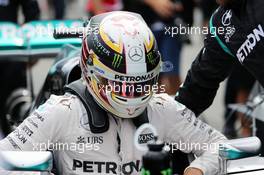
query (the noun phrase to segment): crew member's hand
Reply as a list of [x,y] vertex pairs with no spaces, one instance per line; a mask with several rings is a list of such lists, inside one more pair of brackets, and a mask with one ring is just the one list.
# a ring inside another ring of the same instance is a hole
[[203,172],[199,169],[190,167],[189,169],[188,167],[184,174],[185,175],[203,175]]
[[160,17],[165,18],[173,17],[174,14],[176,10],[176,7],[174,3],[169,0],[144,0],[144,2],[154,10]]

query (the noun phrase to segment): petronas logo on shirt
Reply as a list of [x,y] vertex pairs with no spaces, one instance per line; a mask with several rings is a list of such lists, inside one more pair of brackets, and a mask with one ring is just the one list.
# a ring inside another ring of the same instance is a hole
[[123,57],[123,56],[118,54],[114,54],[114,59],[112,63],[112,66],[116,68],[118,68],[120,65],[122,61]]

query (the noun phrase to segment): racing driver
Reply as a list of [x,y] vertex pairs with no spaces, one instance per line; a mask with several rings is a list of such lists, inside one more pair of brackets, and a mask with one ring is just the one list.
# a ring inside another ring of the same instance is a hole
[[[90,31],[83,39],[82,50],[80,60],[80,65],[82,72],[82,78],[66,86],[65,95],[61,96],[52,95],[44,104],[39,106],[19,127],[0,142],[0,150],[20,150],[24,151],[43,150],[43,144],[49,145],[46,147],[53,150],[56,164],[59,174],[140,174],[142,152],[136,149],[133,143],[134,134],[138,126],[146,122],[152,124],[158,131],[160,140],[178,145],[185,144],[182,151],[188,153],[193,152],[197,157],[184,172],[185,175],[213,175],[218,173],[218,154],[216,145],[224,141],[225,137],[217,131],[195,117],[193,112],[166,94],[155,94],[158,76],[160,69],[161,59],[154,36],[140,15],[127,12],[109,12],[92,17],[89,23]],[[144,144],[153,139],[153,133],[144,133],[138,140],[139,144]],[[90,144],[83,152],[74,148],[80,144]],[[64,150],[56,145],[63,142]],[[66,150],[65,145],[74,145],[70,147]]]

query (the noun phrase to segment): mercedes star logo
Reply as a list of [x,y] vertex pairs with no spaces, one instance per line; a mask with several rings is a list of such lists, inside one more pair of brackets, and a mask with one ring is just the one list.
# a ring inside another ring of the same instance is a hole
[[222,24],[225,26],[229,26],[231,23],[232,14],[231,10],[227,10],[229,11],[226,11],[222,18]]
[[134,61],[138,61],[142,59],[143,57],[143,52],[141,48],[136,46],[135,46],[131,48],[130,49],[128,55],[130,59]]

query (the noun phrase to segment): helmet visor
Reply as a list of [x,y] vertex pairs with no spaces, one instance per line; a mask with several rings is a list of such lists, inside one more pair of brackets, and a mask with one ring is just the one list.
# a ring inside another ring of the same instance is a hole
[[157,89],[158,86],[157,85],[158,76],[155,77],[150,80],[142,82],[129,83],[124,81],[115,81],[107,79],[97,74],[98,75],[95,75],[99,85],[99,88],[104,90],[107,91],[111,91],[109,92],[116,94],[114,95],[120,96],[126,98],[135,98],[147,96],[153,93],[154,89]]

